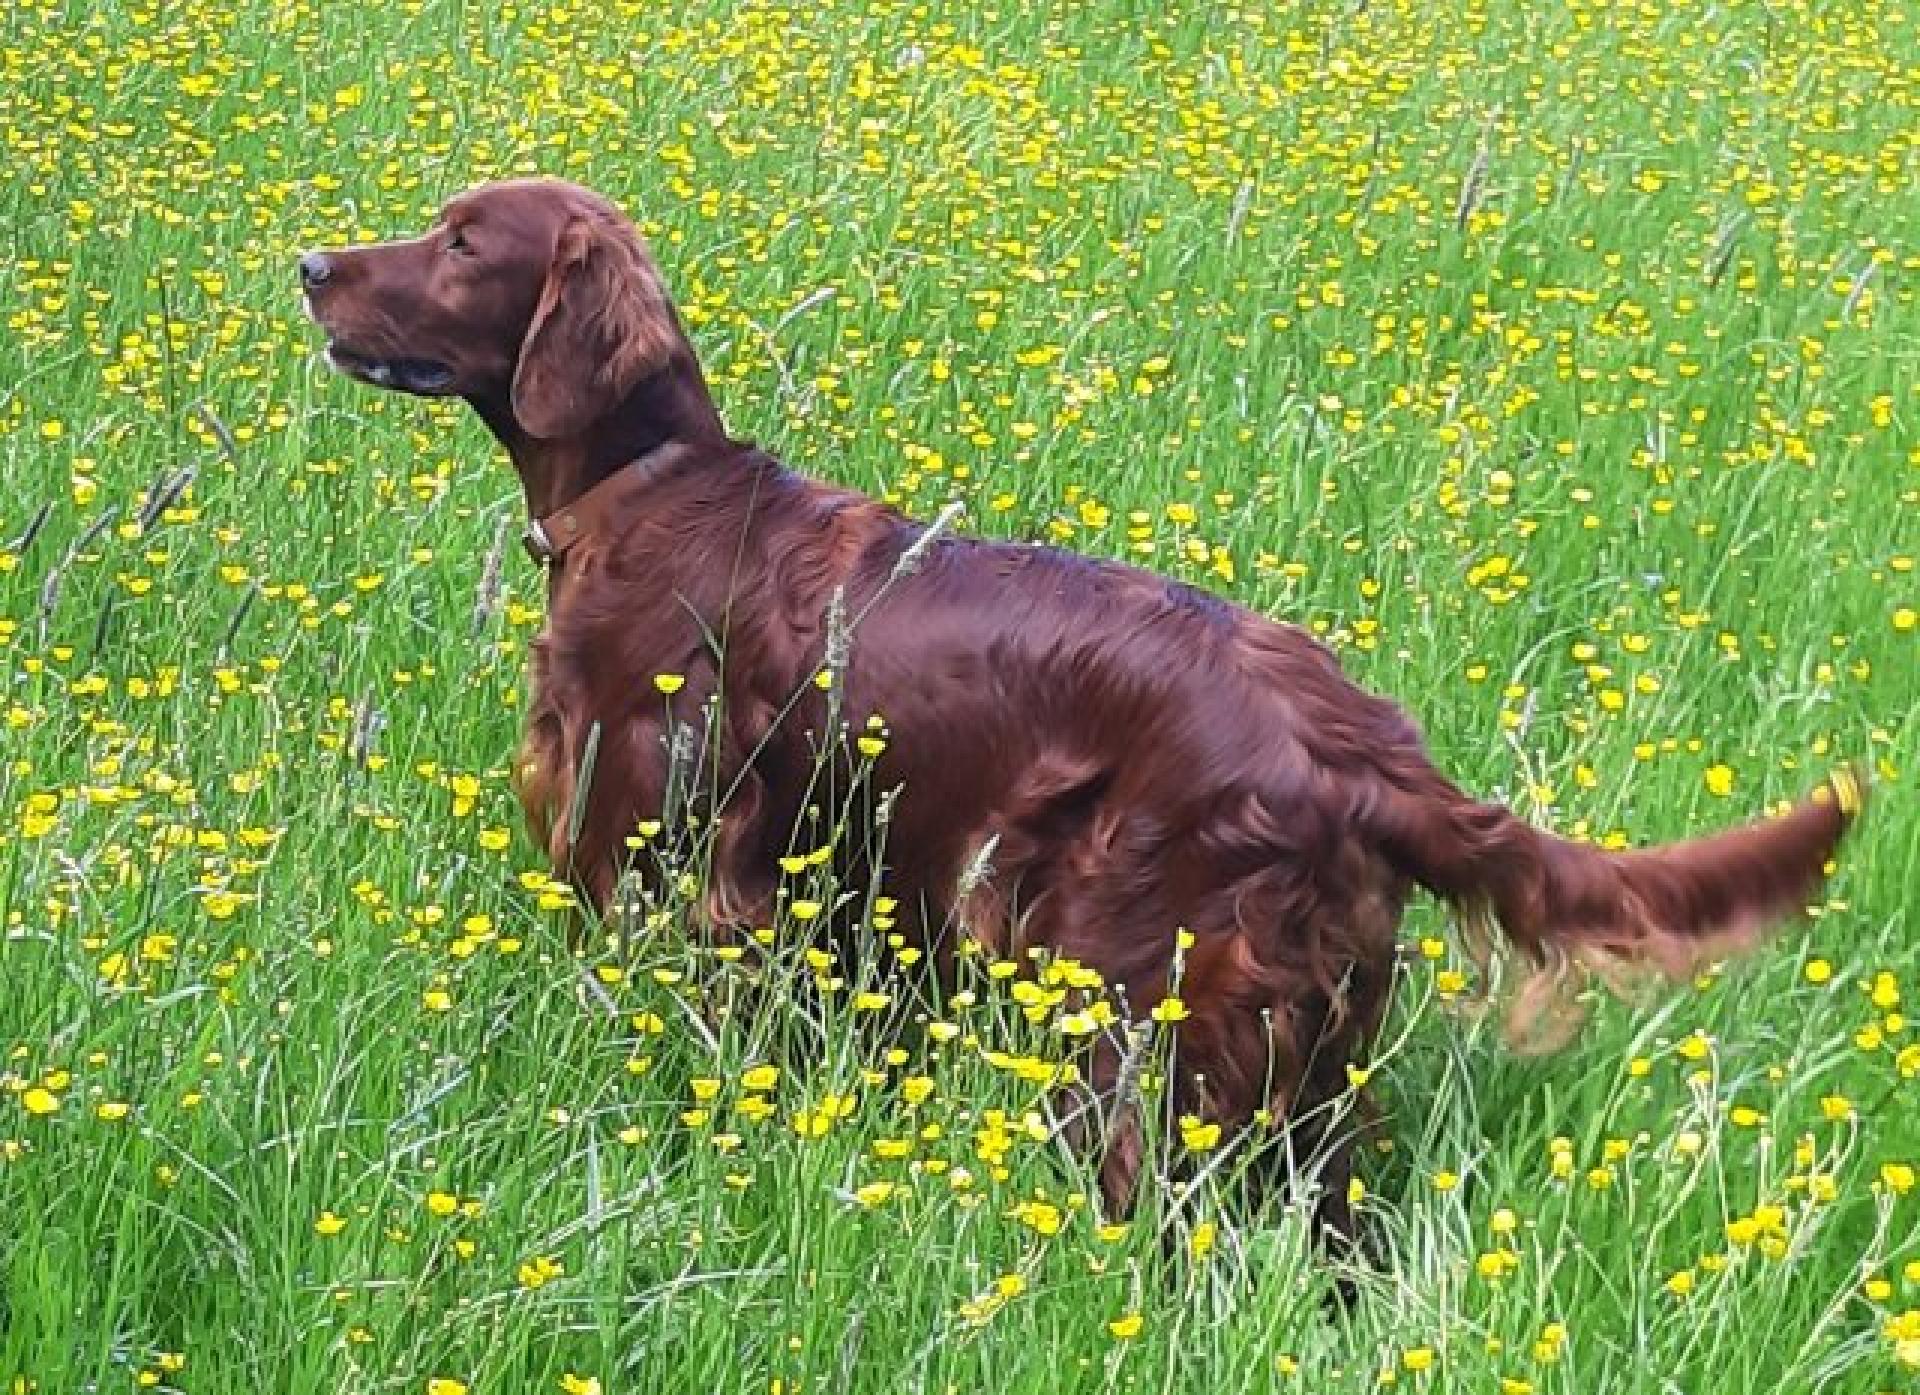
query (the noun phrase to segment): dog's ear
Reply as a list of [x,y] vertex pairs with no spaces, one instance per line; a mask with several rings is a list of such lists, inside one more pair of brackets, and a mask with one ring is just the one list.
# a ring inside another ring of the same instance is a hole
[[511,389],[512,410],[522,429],[539,439],[559,439],[578,434],[616,407],[639,382],[665,368],[683,341],[666,290],[636,231],[613,211],[583,210],[573,216],[562,231],[532,320],[521,347]]

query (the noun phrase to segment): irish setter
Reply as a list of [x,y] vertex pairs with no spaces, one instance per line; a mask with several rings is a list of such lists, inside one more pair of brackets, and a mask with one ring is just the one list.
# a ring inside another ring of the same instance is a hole
[[[1415,885],[1450,902],[1480,953],[1494,927],[1535,973],[1518,996],[1522,1016],[1558,1018],[1567,968],[1648,965],[1675,976],[1753,941],[1767,924],[1804,908],[1859,801],[1849,774],[1779,819],[1679,845],[1616,854],[1558,838],[1457,790],[1428,760],[1415,725],[1396,707],[1355,687],[1307,632],[1142,570],[1043,547],[936,535],[871,498],[797,475],[726,432],[662,280],[634,226],[603,196],[556,180],[490,184],[455,197],[421,237],[300,257],[305,299],[339,371],[381,388],[466,398],[507,450],[525,491],[530,546],[546,567],[548,625],[531,647],[532,690],[517,785],[535,835],[592,906],[607,909],[637,823],[663,815],[672,723],[706,731],[720,798],[704,906],[711,933],[728,935],[773,922],[781,857],[810,800],[830,717],[858,731],[876,713],[887,729],[872,784],[893,793],[883,856],[866,869],[898,903],[898,927],[942,971],[963,937],[999,957],[1068,956],[1098,971],[1136,1022],[1170,994],[1178,936],[1185,940],[1171,1103],[1235,1130],[1259,1119],[1309,1118],[1348,1088],[1345,1066],[1381,1019],[1394,967],[1396,925]],[[1125,1209],[1141,1166],[1141,1126],[1125,1116],[1098,1139],[1104,1200]],[[1344,1234],[1349,1145],[1325,1139],[1321,1221]],[[1119,1032],[1089,1047],[1083,1079],[1110,1106],[1126,1075]],[[652,679],[685,677],[668,697]]]

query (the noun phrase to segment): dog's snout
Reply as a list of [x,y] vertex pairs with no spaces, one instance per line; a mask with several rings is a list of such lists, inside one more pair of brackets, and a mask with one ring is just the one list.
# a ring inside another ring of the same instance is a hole
[[309,251],[304,253],[299,257],[298,264],[301,281],[303,286],[310,289],[325,283],[333,273],[333,268],[328,258],[321,253]]

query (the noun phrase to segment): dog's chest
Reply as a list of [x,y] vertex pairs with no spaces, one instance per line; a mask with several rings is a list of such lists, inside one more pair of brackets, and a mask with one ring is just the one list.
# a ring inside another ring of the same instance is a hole
[[576,865],[584,854],[599,855],[605,849],[584,847],[631,831],[635,820],[659,816],[671,728],[697,720],[714,671],[697,628],[684,610],[638,602],[622,610],[618,624],[589,621],[561,606],[529,646],[527,718],[512,773],[533,839],[546,848],[557,870]]

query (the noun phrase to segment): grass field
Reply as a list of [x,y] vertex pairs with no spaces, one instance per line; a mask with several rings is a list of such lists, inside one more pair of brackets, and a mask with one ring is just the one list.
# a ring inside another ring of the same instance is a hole
[[[1875,1392],[1920,1381],[1920,1032],[1913,1027],[1920,611],[1920,15],[1909,2],[1420,4],[943,6],[866,0],[780,5],[161,3],[12,0],[0,41],[0,1382],[25,1392],[1135,1391]],[[960,499],[964,528],[1130,558],[1314,627],[1359,679],[1417,712],[1445,769],[1565,833],[1638,843],[1758,814],[1851,759],[1877,768],[1878,800],[1813,920],[1750,963],[1632,1007],[1608,1001],[1562,1055],[1521,1061],[1467,1013],[1467,968],[1441,915],[1422,905],[1404,929],[1419,950],[1370,1069],[1393,1141],[1363,1161],[1363,1205],[1386,1251],[1342,1314],[1294,1209],[1246,1210],[1196,1132],[1203,1182],[1104,1226],[1042,1107],[1072,1038],[1027,1016],[992,970],[916,1034],[863,1030],[904,987],[848,983],[821,1019],[762,1006],[705,1029],[735,970],[660,924],[627,961],[567,952],[565,897],[519,831],[505,777],[542,590],[517,551],[518,487],[465,409],[373,394],[322,370],[294,294],[296,249],[415,230],[444,196],[479,179],[537,169],[601,186],[643,221],[736,433],[927,517]]]

